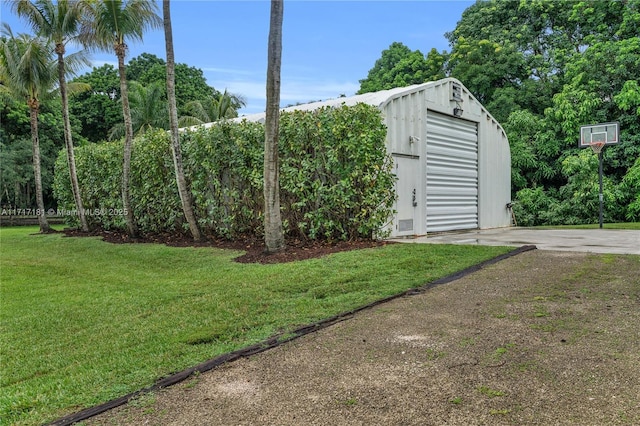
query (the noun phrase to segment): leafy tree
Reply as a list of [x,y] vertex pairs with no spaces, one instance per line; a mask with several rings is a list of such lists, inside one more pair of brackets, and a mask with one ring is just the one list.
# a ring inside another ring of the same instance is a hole
[[[485,46],[484,53],[488,55],[485,64],[490,63],[491,67],[469,69],[460,56],[448,64],[449,73],[461,79],[484,104],[503,122],[507,117],[495,107],[514,98],[517,106],[528,109],[537,114],[543,114],[554,94],[561,90],[567,79],[565,72],[568,64],[594,43],[600,41],[618,39],[625,7],[624,2],[612,1],[596,1],[592,2],[574,1],[560,3],[552,0],[543,0],[532,2],[523,2],[504,0],[478,2],[465,10],[455,30],[446,34],[452,47],[452,56],[469,55],[469,44]],[[505,79],[516,83],[517,91],[505,96],[499,78],[501,73]],[[482,60],[472,55],[471,64],[482,65]],[[490,84],[477,84],[477,79],[489,79]],[[487,46],[494,46],[501,51],[490,52]]]
[[100,67],[94,67],[92,71],[74,79],[74,82],[89,84],[91,90],[71,96],[69,104],[70,108],[70,114],[80,122],[80,133],[83,137],[92,142],[100,142],[108,139],[109,130],[119,123],[123,122],[122,107],[119,102],[120,96],[120,84],[117,70],[112,65],[106,64]]
[[120,80],[120,92],[125,128],[125,136],[123,166],[122,191],[123,205],[129,236],[137,237],[138,231],[134,220],[129,188],[133,131],[127,87],[125,57],[127,46],[125,39],[142,40],[145,30],[161,26],[162,21],[156,13],[157,7],[154,2],[145,0],[106,0],[92,3],[91,24],[89,31],[85,35],[85,44],[104,50],[114,49],[118,62],[118,68]]
[[165,71],[166,62],[162,59],[150,53],[143,53],[138,56],[131,59],[127,64],[127,71],[126,69],[127,80],[132,80],[137,81],[143,84],[146,84],[160,80],[160,71]]
[[368,73],[368,77],[360,81],[360,87],[359,94],[423,83],[427,81],[436,80],[444,77],[443,66],[446,60],[446,54],[440,54],[433,48],[426,57],[418,50],[412,51],[402,43],[393,42],[388,49],[383,50],[381,58],[377,60],[373,67]]
[[[513,46],[508,44],[501,44],[487,40],[473,40],[459,40],[450,56],[448,65],[452,76],[464,82],[466,87],[475,94],[479,101],[491,111],[499,121],[505,121],[511,111],[520,107],[518,103],[518,93],[523,82],[530,76],[530,72],[522,54]],[[490,62],[491,66],[487,66]]]
[[[0,204],[22,208],[36,205],[30,120],[28,107],[22,98],[15,100],[7,94],[0,96],[0,114],[2,125],[0,125],[0,189]],[[53,181],[53,165],[60,150],[64,148],[64,137],[60,98],[48,93],[43,99],[38,114],[38,125],[43,197],[45,206],[56,206],[51,190],[51,185]],[[72,119],[72,127],[77,135],[77,123]]]
[[[461,80],[506,127],[512,149],[514,190],[521,207],[546,208],[535,220],[550,223],[557,220],[573,223],[594,218],[583,209],[593,209],[598,199],[598,186],[579,187],[579,182],[593,184],[593,179],[586,179],[583,172],[598,175],[586,161],[576,161],[590,152],[580,153],[577,144],[580,125],[616,121],[621,123],[621,143],[604,149],[605,176],[609,178],[610,186],[605,195],[609,220],[624,220],[624,207],[617,204],[621,190],[617,187],[625,174],[639,156],[640,130],[637,110],[640,103],[637,80],[640,67],[637,31],[640,20],[640,1],[573,1],[560,3],[548,0],[525,2],[492,0],[476,3],[465,11],[455,30],[447,34],[453,50],[447,66],[450,73]],[[531,202],[536,196],[540,202]]]
[[627,204],[627,210],[626,208],[625,218],[630,221],[640,221],[640,156],[635,162],[623,179],[621,187],[623,194],[623,204]]
[[548,111],[547,121],[560,127],[566,148],[575,147],[580,125],[602,122],[619,121],[621,125],[621,140],[618,145],[606,148],[604,152],[606,171],[620,177],[629,169],[640,154],[640,122],[637,107],[640,95],[637,89],[637,77],[640,70],[640,39],[636,37],[629,39],[597,42],[588,48],[567,65],[566,75],[568,80],[560,92],[555,95],[553,101],[553,108]]
[[271,253],[283,250],[285,246],[283,227],[280,209],[279,165],[278,156],[280,94],[281,72],[282,38],[283,10],[283,0],[271,0],[270,19],[268,42],[268,62],[267,67],[265,131],[264,158],[264,228],[266,252]]
[[31,142],[29,138],[21,138],[13,141],[10,145],[0,141],[0,204],[3,208],[9,206],[27,206],[32,205],[29,188],[33,179],[32,146]]
[[[536,187],[547,182],[556,175],[555,169],[549,165],[548,160],[557,156],[557,150],[546,142],[543,124],[543,120],[527,110],[519,110],[513,112],[504,126],[509,135],[509,142],[511,150],[511,171],[512,189],[514,193],[527,187]],[[552,147],[552,152],[547,151]]]
[[[599,165],[598,157],[588,148],[568,157],[562,161],[562,172],[567,178],[567,183],[560,188],[558,195],[563,202],[557,204],[561,209],[557,215],[565,224],[584,223],[597,223],[599,219],[599,175],[598,171]],[[618,187],[611,177],[603,176],[604,218],[606,222],[621,220],[620,213],[625,210],[617,203],[622,197]]]
[[[67,93],[66,71],[64,56],[66,52],[66,44],[78,35],[82,16],[86,9],[86,3],[72,0],[59,0],[55,3],[50,0],[38,0],[34,2],[27,0],[19,0],[12,4],[18,15],[26,18],[29,23],[36,33],[51,40],[55,45],[55,52],[57,56],[59,89],[62,103],[62,112],[64,128],[64,136],[71,182],[77,214],[83,231],[89,231],[85,215],[76,170],[72,132],[69,116],[69,109]],[[76,55],[76,59],[85,59],[81,53]]]
[[220,93],[203,100],[199,100],[188,102],[185,108],[186,114],[181,117],[180,122],[182,126],[189,126],[214,122],[222,119],[237,117],[237,109],[247,104],[243,97],[237,95],[229,94],[225,89],[224,93]]
[[[72,80],[85,83],[91,87],[91,91],[74,95],[70,100],[70,111],[81,123],[81,134],[93,143],[108,139],[110,130],[117,125],[122,129],[122,107],[119,103],[120,99],[120,92],[118,72],[112,65],[106,64]],[[224,116],[228,118],[237,116],[237,110],[246,104],[241,96],[226,92],[222,93],[207,85],[201,70],[178,63],[175,68],[176,92],[176,99],[181,126],[186,126],[215,121],[218,115],[214,111],[225,111]],[[166,81],[166,62],[152,54],[144,53],[129,61],[126,68],[128,81],[136,81],[144,86],[156,84],[160,87],[164,97]],[[130,73],[130,67],[135,70]],[[222,98],[222,103],[217,105]]]
[[[165,87],[155,83],[145,86],[135,81],[131,81],[128,86],[129,94],[132,129],[135,137],[136,136],[152,129],[168,129],[168,117],[167,102],[165,96]],[[109,139],[114,140],[123,137],[125,133],[124,123],[120,122],[109,131]]]
[[40,100],[52,87],[56,78],[56,68],[52,56],[53,51],[51,44],[47,40],[22,34],[15,36],[6,22],[3,26],[3,33],[0,42],[0,79],[4,90],[8,91],[16,98],[25,99],[29,109],[33,158],[33,165],[35,181],[37,214],[41,233],[48,233],[52,231],[46,218],[43,195],[38,127],[38,113],[40,106]]
[[[607,0],[558,2],[554,0],[521,1],[517,0],[488,0],[477,2],[465,10],[455,29],[445,35],[449,40],[451,53],[444,52],[439,57],[443,75],[450,75],[461,80],[474,95],[504,126],[510,140],[512,159],[512,187],[516,202],[516,213],[525,218],[518,223],[575,223],[592,219],[584,208],[592,209],[598,190],[583,173],[594,173],[586,152],[581,153],[577,144],[580,125],[619,121],[621,130],[620,143],[604,149],[604,171],[607,178],[607,213],[609,220],[624,220],[624,200],[631,201],[626,184],[621,183],[640,155],[640,87],[638,83],[640,68],[640,0],[619,1]],[[422,68],[408,65],[420,63],[417,55],[401,43],[394,43],[382,55],[361,85],[361,92],[385,89],[400,84],[424,81]]]
[[166,68],[166,83],[169,115],[171,142],[171,149],[174,166],[176,181],[184,215],[189,225],[190,231],[194,240],[198,241],[202,239],[202,235],[198,226],[193,205],[193,198],[189,189],[185,175],[182,157],[182,151],[178,126],[178,116],[175,85],[175,62],[171,15],[170,0],[163,0],[163,18],[167,61]]
[[[219,95],[219,92],[207,84],[202,70],[181,63],[175,64],[176,94],[176,101],[179,117],[186,114],[185,107],[187,103],[194,101],[207,99]],[[164,86],[166,79],[166,62],[162,59],[148,53],[143,53],[129,62],[127,66],[127,79],[137,81],[144,85],[148,85],[152,83],[160,83]]]

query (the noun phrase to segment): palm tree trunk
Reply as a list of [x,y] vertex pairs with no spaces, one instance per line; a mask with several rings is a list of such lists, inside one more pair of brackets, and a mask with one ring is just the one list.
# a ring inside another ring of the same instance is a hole
[[52,232],[47,220],[43,198],[43,192],[41,174],[41,167],[38,130],[38,105],[32,101],[29,106],[30,110],[30,121],[32,137],[33,164],[34,170],[36,193],[36,200],[37,214],[41,233],[48,233]]
[[[59,50],[60,48],[56,45],[56,50],[58,54],[58,65],[60,92],[61,95],[65,142],[72,189],[73,194],[78,217],[80,221],[81,229],[86,232],[89,230],[85,215],[77,176],[72,136],[68,110],[68,103],[66,87],[65,71],[64,58],[63,59],[64,52]],[[61,48],[64,49],[64,44]]]
[[281,72],[283,5],[283,0],[271,0],[270,21],[270,26],[268,42],[268,58],[267,75],[264,160],[264,217],[265,249],[267,253],[273,253],[285,249],[285,243],[280,209],[278,148],[279,134],[279,115]]
[[192,236],[195,241],[200,241],[202,236],[198,226],[193,207],[192,197],[185,178],[178,127],[178,120],[175,90],[175,59],[173,46],[172,29],[170,11],[170,0],[163,0],[164,29],[165,33],[166,54],[167,92],[169,109],[171,144],[176,180],[184,214],[189,226]]
[[130,189],[131,159],[133,140],[133,131],[127,87],[126,75],[124,59],[125,53],[125,46],[119,44],[116,49],[116,53],[118,60],[118,67],[120,80],[121,94],[121,98],[125,128],[124,154],[123,163],[122,192],[123,205],[126,224],[129,236],[132,238],[138,237],[138,230],[134,220],[133,210],[131,204]]

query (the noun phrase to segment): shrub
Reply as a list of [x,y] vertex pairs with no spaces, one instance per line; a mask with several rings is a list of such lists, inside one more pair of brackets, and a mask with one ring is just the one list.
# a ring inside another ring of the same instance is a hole
[[[282,113],[280,129],[280,159],[281,205],[285,229],[290,237],[316,239],[342,240],[379,235],[391,214],[394,200],[394,179],[391,160],[385,148],[386,131],[377,108],[360,104],[352,107],[326,108],[314,111]],[[186,175],[191,186],[196,214],[204,231],[219,237],[232,238],[245,233],[262,234],[263,203],[263,160],[264,126],[258,123],[224,121],[210,127],[181,133]],[[184,222],[174,175],[168,135],[165,131],[148,132],[135,139],[132,156],[131,196],[135,219],[141,232],[175,232],[183,228]],[[106,212],[121,209],[122,142],[78,147],[76,154],[79,181],[86,209]],[[72,209],[73,204],[66,161],[62,152],[56,164],[55,195],[61,208]],[[90,225],[108,229],[124,229],[124,218],[117,215],[102,214],[90,216]]]
[[[125,229],[124,216],[117,214],[123,206],[121,192],[121,186],[123,151],[123,142],[110,142],[99,144],[89,144],[75,149],[76,169],[84,207],[88,224],[91,228],[100,227],[107,230],[114,229]],[[66,154],[63,149],[59,155],[55,164],[54,189],[54,196],[58,203],[58,210],[75,211],[75,202],[72,194]],[[75,227],[79,222],[76,215],[66,214],[67,223]]]
[[353,107],[323,108],[312,112],[298,111],[283,114],[280,126],[282,167],[281,182],[284,217],[291,226],[289,231],[313,239],[350,239],[358,237],[369,237],[380,229],[390,215],[394,199],[394,182],[392,172],[392,164],[385,147],[386,129],[382,123],[379,111],[375,108],[361,103]]
[[628,221],[640,221],[640,157],[638,157],[623,179],[622,186],[624,201],[630,203],[627,205],[625,217]]

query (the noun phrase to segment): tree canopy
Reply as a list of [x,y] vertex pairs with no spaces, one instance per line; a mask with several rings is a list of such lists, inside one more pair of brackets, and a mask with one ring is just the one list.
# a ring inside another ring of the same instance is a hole
[[[176,91],[176,101],[179,115],[185,114],[185,106],[188,102],[202,100],[220,94],[217,90],[207,84],[202,70],[183,63],[177,63],[175,67]],[[127,66],[127,79],[131,81],[136,81],[144,86],[156,83],[161,84],[164,88],[166,80],[166,62],[162,59],[154,55],[148,53],[144,53],[130,60]]]
[[[70,102],[70,111],[81,123],[81,134],[90,141],[95,142],[107,140],[112,129],[122,126],[122,115],[120,102],[120,84],[117,70],[111,65],[107,64],[98,67],[94,67],[92,71],[78,77],[74,81],[90,84],[91,90],[74,96]],[[207,105],[214,99],[220,99],[224,93],[207,84],[202,70],[183,63],[177,63],[175,68],[176,96],[179,117],[193,116],[193,104]],[[147,90],[148,94],[152,95],[151,86],[156,87],[153,95],[166,100],[166,61],[152,54],[144,53],[131,59],[127,64],[127,81],[134,81],[142,87],[135,90]],[[225,116],[232,117],[237,115],[237,109],[243,106],[242,97],[229,94],[231,102]],[[157,121],[160,128],[166,128],[167,122]]]
[[431,52],[426,58],[397,41],[384,50],[365,80],[361,80],[360,93],[410,85],[448,76],[458,78],[504,126],[511,144],[512,158],[512,186],[517,214],[524,218],[521,224],[589,222],[598,216],[591,201],[597,200],[597,156],[589,150],[580,150],[577,143],[580,125],[617,121],[621,128],[621,143],[604,149],[606,216],[609,220],[640,220],[638,208],[638,174],[640,151],[640,37],[640,0],[616,1],[610,0],[557,2],[552,0],[523,1],[513,0],[491,0],[477,2],[465,10],[455,29],[445,35],[450,43],[450,52]]
[[436,80],[444,77],[443,66],[447,56],[439,53],[433,48],[426,57],[418,50],[412,51],[401,42],[393,42],[390,47],[382,52],[381,58],[377,60],[374,66],[369,72],[367,78],[360,80],[361,87],[358,93],[365,93],[422,83],[427,81]]

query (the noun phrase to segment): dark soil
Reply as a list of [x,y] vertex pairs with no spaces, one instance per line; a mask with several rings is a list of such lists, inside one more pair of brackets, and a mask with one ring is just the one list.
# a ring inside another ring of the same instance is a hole
[[287,240],[285,250],[270,254],[266,253],[264,241],[256,236],[247,235],[235,240],[222,239],[209,236],[203,241],[196,242],[187,234],[146,234],[138,238],[130,238],[128,234],[118,231],[108,231],[100,230],[85,232],[75,229],[64,229],[65,235],[71,237],[100,237],[107,242],[117,244],[148,243],[164,244],[174,247],[210,247],[245,251],[244,255],[237,257],[235,261],[241,263],[258,263],[267,264],[282,263],[321,257],[333,253],[350,250],[383,246],[394,242],[362,239],[349,241],[340,241],[336,242],[312,240]]

